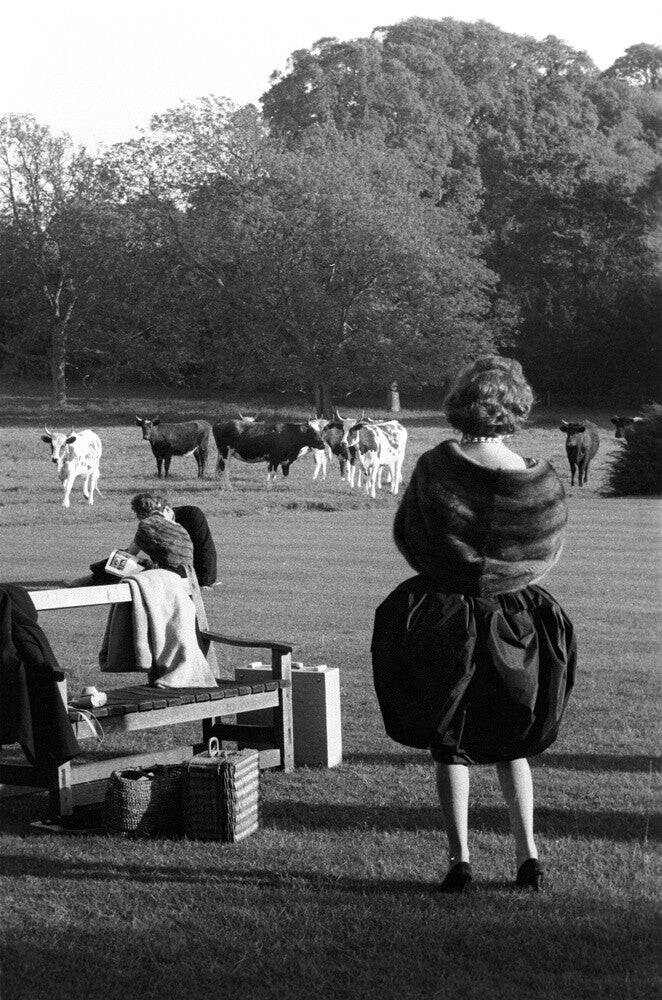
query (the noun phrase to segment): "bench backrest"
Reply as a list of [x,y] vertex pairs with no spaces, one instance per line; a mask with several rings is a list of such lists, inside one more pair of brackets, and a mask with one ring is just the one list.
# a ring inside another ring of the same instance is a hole
[[[37,611],[55,610],[68,608],[87,607],[130,603],[132,599],[131,590],[128,583],[71,588],[62,588],[46,590],[28,591]],[[182,580],[183,585],[190,594],[190,587],[187,580]]]
[[[44,611],[101,606],[110,606],[123,603],[132,603],[132,590],[127,582],[115,584],[70,588],[61,588],[46,590],[28,591],[37,611]],[[198,636],[198,642],[214,674],[220,676],[218,663],[215,650],[208,640]],[[209,625],[199,589],[194,597],[198,627],[203,632],[209,629]],[[187,592],[191,594],[191,586],[187,579],[180,578],[183,586]]]

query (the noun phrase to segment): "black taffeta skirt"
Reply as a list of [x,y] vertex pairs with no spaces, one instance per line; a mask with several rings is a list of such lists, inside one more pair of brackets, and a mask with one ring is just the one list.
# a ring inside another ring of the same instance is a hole
[[576,641],[572,624],[558,602],[545,589],[534,585],[514,593],[484,599],[439,592],[422,577],[415,577],[402,583],[377,609],[371,649],[375,687],[387,733],[400,744],[430,749],[434,760],[444,763],[495,763],[539,754],[556,740],[563,715],[574,682],[576,666]]

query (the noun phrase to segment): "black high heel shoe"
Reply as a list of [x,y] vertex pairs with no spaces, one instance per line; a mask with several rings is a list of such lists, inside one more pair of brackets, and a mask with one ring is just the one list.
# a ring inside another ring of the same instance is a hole
[[540,891],[543,881],[544,871],[538,860],[534,858],[530,858],[521,865],[518,870],[515,883],[515,888],[520,889],[532,889],[535,891]]
[[440,886],[440,891],[444,893],[451,893],[462,894],[472,892],[477,888],[473,878],[470,864],[465,862],[459,862],[452,867],[446,875]]

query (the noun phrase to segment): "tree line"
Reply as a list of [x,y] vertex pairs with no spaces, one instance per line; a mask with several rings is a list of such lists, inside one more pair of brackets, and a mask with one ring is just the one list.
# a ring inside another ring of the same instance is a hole
[[518,356],[539,391],[608,393],[616,388],[643,398],[657,392],[659,354],[662,145],[662,48],[643,43],[631,47],[604,73],[586,56],[553,37],[538,41],[479,23],[414,18],[346,43],[329,37],[292,54],[286,72],[273,75],[260,110],[211,95],[156,115],[139,137],[91,155],[29,116],[8,114],[0,118],[0,363],[6,374],[51,376],[55,404],[66,406],[68,378],[117,382],[130,377],[184,387],[311,389],[350,392],[391,383],[412,391],[444,384],[461,364],[479,352],[499,350]]

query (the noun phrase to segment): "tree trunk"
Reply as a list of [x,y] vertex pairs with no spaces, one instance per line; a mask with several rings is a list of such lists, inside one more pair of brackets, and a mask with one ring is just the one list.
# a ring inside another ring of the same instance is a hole
[[329,384],[325,382],[317,382],[314,387],[316,416],[319,418],[332,419],[333,413],[333,409],[331,391]]
[[58,409],[63,410],[67,408],[66,377],[67,343],[67,334],[66,327],[68,319],[68,314],[64,320],[57,320],[54,324],[51,337],[51,363],[52,397],[54,406]]

